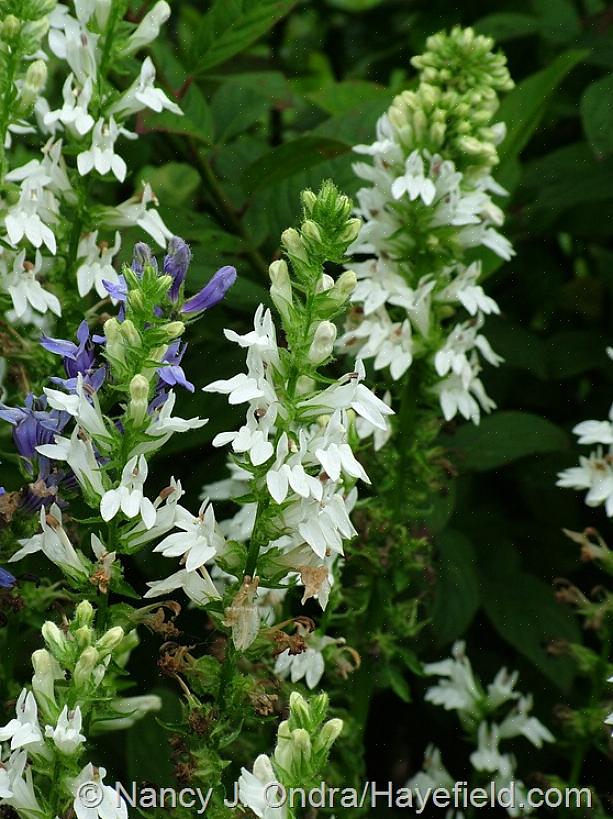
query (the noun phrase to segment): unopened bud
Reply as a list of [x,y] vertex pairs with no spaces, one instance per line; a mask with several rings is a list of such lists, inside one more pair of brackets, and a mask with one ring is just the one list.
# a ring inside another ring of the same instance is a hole
[[316,753],[322,751],[327,753],[330,749],[335,741],[340,735],[343,729],[343,720],[335,718],[326,722],[316,737],[315,746]]
[[138,348],[141,346],[141,338],[139,333],[133,322],[129,318],[119,324],[122,339],[131,347]]
[[329,290],[333,287],[335,283],[333,277],[328,274],[324,273],[321,277],[317,283],[316,288],[316,292],[319,293],[325,292]]
[[112,6],[112,0],[96,0],[95,5],[95,14],[96,20],[100,29],[103,30],[106,28]]
[[302,396],[311,393],[315,388],[316,384],[314,380],[310,377],[305,375],[301,375],[297,380],[296,385],[296,392],[297,396]]
[[32,688],[41,708],[45,711],[46,704],[52,705],[55,704],[55,699],[54,684],[55,680],[63,678],[64,674],[57,662],[46,649],[40,649],[33,652],[31,660],[34,671],[32,682]]
[[358,237],[362,224],[361,220],[358,218],[351,218],[347,223],[340,235],[339,239],[344,242],[351,243]]
[[75,622],[79,625],[89,626],[92,624],[94,617],[94,609],[91,603],[87,600],[83,600],[77,605],[75,612]]
[[137,28],[131,36],[123,52],[125,54],[131,54],[149,44],[159,36],[161,26],[170,18],[171,10],[169,4],[164,0],[159,0],[153,8],[145,16]]
[[78,645],[82,649],[84,649],[90,645],[91,645],[93,632],[91,628],[87,625],[84,625],[74,631],[73,633]]
[[298,691],[293,691],[290,695],[289,705],[292,722],[293,723],[301,727],[309,728],[311,725],[311,716],[309,706],[304,697]]
[[303,222],[301,230],[303,236],[309,240],[316,243],[321,243],[322,239],[321,232],[319,227],[316,222],[311,220],[307,220]]
[[164,326],[164,330],[167,335],[168,340],[174,339],[180,336],[184,333],[186,326],[182,321],[173,321]]
[[124,631],[122,627],[117,626],[108,630],[96,643],[96,648],[102,653],[107,653],[111,652],[120,644],[124,637]]
[[63,632],[59,629],[57,625],[51,621],[46,621],[43,625],[41,631],[43,639],[51,651],[52,653],[62,655],[66,647],[66,638]]
[[137,374],[132,379],[129,386],[130,394],[130,400],[128,408],[128,415],[133,420],[136,425],[141,425],[146,418],[148,406],[149,388],[149,382],[143,375]]
[[271,281],[270,295],[273,302],[283,318],[287,318],[289,314],[289,308],[293,302],[292,288],[287,263],[283,260],[279,260],[272,263],[269,267],[269,274]]
[[338,278],[335,284],[335,292],[342,301],[347,300],[353,293],[357,285],[357,276],[354,270],[345,270]]
[[313,364],[320,364],[332,354],[337,333],[337,328],[331,321],[321,321],[317,327],[308,354],[308,360]]
[[317,196],[312,190],[308,189],[302,192],[301,197],[304,209],[309,214],[312,212],[313,208],[317,201]]
[[45,62],[41,58],[31,63],[26,72],[23,83],[20,102],[22,110],[27,111],[33,106],[45,86],[47,78],[47,67]]
[[92,646],[88,646],[81,654],[76,664],[73,676],[73,683],[78,687],[87,684],[90,680],[95,669],[99,661],[99,656],[98,651]]
[[14,14],[9,14],[4,19],[1,25],[0,32],[1,30],[1,36],[6,42],[10,43],[16,39],[20,32],[21,28],[21,22]]
[[122,363],[125,361],[123,340],[120,322],[115,318],[110,318],[104,324],[104,333],[106,340],[106,353],[109,359]]
[[304,244],[298,232],[293,228],[287,228],[282,234],[281,241],[285,249],[289,255],[299,260],[306,261],[307,257]]

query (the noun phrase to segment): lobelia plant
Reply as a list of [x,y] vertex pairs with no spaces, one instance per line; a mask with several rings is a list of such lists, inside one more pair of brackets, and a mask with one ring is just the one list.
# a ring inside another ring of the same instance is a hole
[[[70,334],[83,313],[82,298],[94,291],[101,300],[107,297],[104,280],[117,281],[113,260],[122,248],[118,228],[139,227],[164,248],[171,234],[155,208],[157,201],[148,183],[127,200],[115,205],[105,192],[110,181],[125,182],[128,168],[116,145],[119,140],[139,138],[126,126],[142,110],[182,112],[155,83],[155,69],[150,56],[140,62],[135,55],[154,41],[170,14],[169,4],[161,0],[136,24],[123,20],[129,5],[123,0],[93,0],[66,5],[47,0],[6,0],[1,5],[0,52],[0,217],[3,227],[0,255],[0,309],[8,312],[1,331],[12,366],[22,362],[21,379],[27,383],[45,370],[45,357],[32,339],[42,330],[49,331],[55,323]],[[32,146],[36,155],[24,164],[18,139]],[[51,89],[56,86],[62,89],[60,100]]]

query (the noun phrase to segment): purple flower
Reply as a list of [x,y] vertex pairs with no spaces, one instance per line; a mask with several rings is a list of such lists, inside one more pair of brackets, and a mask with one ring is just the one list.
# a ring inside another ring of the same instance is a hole
[[152,253],[151,248],[145,242],[139,242],[135,244],[133,251],[133,259],[131,267],[132,269],[137,275],[142,276],[145,266],[148,265],[152,266],[157,272],[158,268],[157,258]]
[[171,301],[175,303],[178,299],[181,286],[186,276],[189,265],[191,261],[191,252],[187,243],[179,237],[173,236],[168,243],[168,253],[165,257],[164,262],[164,273],[172,277],[173,282],[168,294]]
[[104,287],[111,298],[123,304],[127,300],[128,288],[127,283],[123,274],[119,274],[117,283],[104,279],[103,282]]
[[0,567],[0,589],[8,589],[12,588],[16,584],[16,580],[13,575],[4,569]]
[[169,345],[162,363],[163,365],[157,371],[160,378],[165,385],[171,386],[180,386],[193,393],[195,389],[193,383],[187,380],[185,373],[180,364],[186,349],[186,345],[176,341]]
[[[71,418],[67,413],[54,410],[46,411],[47,401],[46,397],[37,398],[31,394],[26,397],[24,407],[12,408],[0,403],[0,419],[5,420],[13,426],[13,437],[15,445],[20,455],[29,462],[35,458],[39,459],[42,471],[46,474],[49,470],[44,466],[49,462],[35,451],[37,446],[49,443],[53,443],[55,434],[61,432]],[[34,472],[30,464],[30,471]]]
[[217,271],[206,285],[198,293],[187,300],[181,309],[181,313],[186,314],[190,314],[199,313],[209,309],[219,303],[236,280],[237,276],[236,268],[229,266],[224,266]]
[[76,388],[76,379],[79,374],[84,375],[84,382],[96,391],[101,387],[105,377],[105,367],[95,367],[96,357],[92,339],[90,339],[90,331],[86,321],[82,321],[77,331],[78,345],[71,341],[51,338],[43,336],[40,343],[43,348],[54,354],[62,356],[67,379],[54,378],[50,380],[61,385],[73,392]]

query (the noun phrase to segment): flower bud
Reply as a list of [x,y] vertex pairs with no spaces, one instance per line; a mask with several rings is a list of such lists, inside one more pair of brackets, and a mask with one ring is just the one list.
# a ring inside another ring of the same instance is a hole
[[82,600],[76,608],[74,621],[80,626],[89,626],[93,623],[94,617],[94,609],[91,603],[86,600]]
[[358,218],[353,218],[348,220],[345,227],[341,233],[339,239],[344,242],[351,243],[358,237],[362,224],[361,220]]
[[309,362],[313,364],[320,364],[328,358],[332,354],[337,333],[337,328],[331,321],[323,321],[318,324],[309,350],[308,357]]
[[297,396],[302,396],[311,393],[315,389],[316,383],[310,376],[302,375],[298,379],[296,383],[296,392]]
[[335,741],[340,735],[343,729],[343,720],[335,718],[326,722],[318,734],[315,741],[315,751],[327,753],[330,749]]
[[149,44],[159,36],[161,26],[170,18],[171,10],[169,4],[164,0],[159,0],[156,4],[145,16],[137,28],[130,37],[126,46],[123,51],[124,54],[131,54]]
[[320,293],[325,292],[329,290],[333,287],[335,283],[333,277],[328,274],[324,273],[321,277],[317,283],[316,288],[316,293]]
[[141,345],[141,338],[139,333],[133,322],[129,319],[126,319],[119,325],[120,329],[121,337],[128,346],[134,348],[139,348]]
[[95,0],[95,13],[96,21],[100,29],[103,30],[106,28],[109,18],[112,5],[112,0]]
[[31,660],[34,671],[32,679],[32,688],[39,704],[46,711],[46,704],[55,705],[55,700],[54,683],[56,679],[63,679],[64,673],[57,662],[46,649],[40,649],[33,652]]
[[308,189],[303,191],[302,192],[301,197],[303,206],[306,212],[309,214],[311,213],[314,207],[317,202],[317,196],[312,190]]
[[123,340],[122,336],[121,323],[114,317],[107,320],[104,324],[104,333],[106,340],[106,352],[109,359],[122,363],[125,361]]
[[56,624],[51,621],[46,621],[43,625],[41,631],[43,639],[53,654],[56,654],[62,656],[66,648],[67,643],[65,634],[60,630]]
[[0,28],[0,37],[8,43],[12,43],[19,35],[21,28],[21,22],[14,14],[9,14],[4,19]]
[[186,325],[181,321],[174,321],[165,325],[163,329],[166,334],[169,341],[174,339],[180,336],[184,333]]
[[117,626],[108,630],[96,643],[96,648],[102,653],[109,653],[120,644],[124,637],[124,631],[122,627]]
[[90,645],[91,645],[93,633],[92,629],[88,625],[84,625],[74,631],[73,633],[79,647],[79,648],[84,649]]
[[357,277],[355,271],[351,270],[346,270],[340,275],[335,284],[335,293],[343,302],[347,300],[354,291],[357,285]]
[[311,220],[307,220],[303,222],[301,230],[303,237],[304,237],[313,242],[320,244],[322,240],[321,232],[319,227],[316,222]]
[[128,414],[135,424],[139,426],[143,423],[147,415],[149,391],[149,382],[143,375],[137,374],[132,379],[129,386],[130,394],[130,401],[128,407]]
[[89,682],[96,667],[99,661],[99,656],[98,652],[92,645],[83,650],[76,664],[73,676],[74,685],[78,687],[85,685]]
[[281,241],[283,246],[289,255],[299,260],[306,261],[308,259],[303,242],[298,232],[293,228],[288,228],[281,234]]
[[191,252],[187,243],[179,237],[173,236],[168,240],[168,252],[164,260],[164,272],[171,277],[170,288],[168,295],[172,302],[176,302],[178,298],[181,287],[185,279],[191,259]]
[[310,727],[312,722],[310,710],[308,703],[302,695],[296,691],[291,691],[289,703],[292,723],[302,727]]
[[23,111],[29,111],[36,101],[45,86],[47,78],[47,67],[44,60],[38,59],[31,63],[26,72],[23,83],[21,94],[20,106]]
[[160,711],[163,703],[158,695],[143,695],[113,700],[110,704],[110,710],[113,715],[109,720],[96,720],[95,727],[96,733],[118,730],[124,730],[129,728],[149,713]]
[[134,272],[138,274],[142,274],[146,266],[154,267],[157,271],[157,261],[149,245],[144,242],[138,242],[134,245],[133,254],[133,258],[131,267]]
[[271,281],[270,295],[272,300],[282,317],[287,319],[289,315],[289,308],[293,303],[293,299],[292,290],[288,267],[284,260],[279,260],[272,263],[269,267],[269,273]]

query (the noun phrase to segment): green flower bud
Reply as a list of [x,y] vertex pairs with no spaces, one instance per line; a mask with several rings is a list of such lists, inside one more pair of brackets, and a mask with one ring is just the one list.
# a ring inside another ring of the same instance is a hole
[[293,228],[288,228],[282,233],[281,240],[283,247],[290,256],[302,261],[307,261],[308,258],[304,244],[298,232]]
[[312,392],[315,388],[315,381],[310,377],[305,375],[301,375],[298,379],[296,383],[296,395],[301,396],[306,395]]
[[184,333],[186,326],[182,321],[173,321],[164,326],[164,330],[167,335],[169,341],[180,336]]
[[32,688],[39,704],[44,711],[47,712],[47,706],[55,705],[55,700],[54,683],[56,679],[63,679],[64,673],[57,662],[46,649],[39,649],[33,652],[31,659],[34,672],[32,680]]
[[98,651],[92,645],[83,650],[76,664],[73,676],[73,682],[76,687],[86,686],[90,682],[93,673],[100,659]]
[[309,350],[308,357],[309,362],[316,365],[320,364],[328,358],[332,354],[337,333],[337,328],[331,321],[321,321],[316,328]]
[[122,338],[129,347],[140,348],[141,344],[141,337],[137,329],[134,324],[129,318],[120,323],[119,326]]
[[60,630],[56,624],[51,621],[46,621],[43,625],[41,631],[43,639],[53,654],[61,657],[64,653],[67,647],[67,642],[65,634]]
[[83,600],[77,605],[75,612],[75,617],[74,619],[77,625],[89,626],[93,623],[95,611],[92,605],[88,600]]
[[91,645],[93,634],[93,630],[87,625],[83,625],[77,629],[73,632],[78,646],[83,649]]
[[292,288],[287,263],[283,260],[279,260],[272,263],[269,267],[269,274],[271,281],[270,295],[272,300],[282,317],[287,320],[290,312],[289,308],[293,305],[293,301]]
[[326,292],[333,288],[335,283],[333,278],[329,274],[323,273],[316,286],[316,293],[321,293]]
[[20,102],[20,109],[24,112],[29,111],[32,107],[46,84],[47,76],[47,67],[45,61],[39,59],[31,63],[26,72],[23,83]]
[[336,282],[334,287],[336,294],[344,300],[348,299],[354,291],[357,285],[357,276],[354,270],[345,270],[339,277]]
[[355,240],[358,236],[362,225],[360,218],[352,218],[347,223],[339,238],[340,240],[349,244]]
[[3,40],[10,44],[11,44],[18,38],[21,28],[21,21],[14,15],[10,14],[5,17],[0,28],[0,35]]
[[137,374],[132,379],[129,386],[130,394],[130,401],[128,407],[128,416],[133,420],[136,425],[141,425],[145,419],[147,415],[149,391],[149,382],[142,374]]
[[327,753],[330,749],[335,741],[340,735],[343,729],[343,720],[335,718],[326,722],[315,738],[314,749],[316,753]]
[[112,361],[124,364],[125,360],[123,339],[120,322],[115,318],[110,318],[104,324],[104,333],[106,340],[106,351],[107,357]]
[[307,220],[302,223],[301,231],[303,236],[310,241],[321,244],[322,238],[320,229],[316,222],[311,220]]
[[303,727],[310,728],[312,724],[312,720],[309,705],[303,696],[298,691],[293,691],[290,695],[289,705],[290,707],[290,717],[292,724],[298,727]]
[[302,192],[301,197],[303,206],[306,214],[309,215],[312,213],[314,207],[317,202],[317,196],[312,190],[308,189],[303,191]]
[[96,648],[102,653],[109,653],[120,644],[124,637],[124,631],[122,627],[118,626],[110,629],[97,641]]

